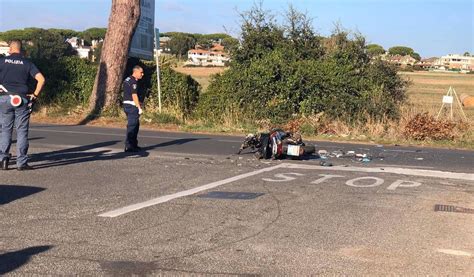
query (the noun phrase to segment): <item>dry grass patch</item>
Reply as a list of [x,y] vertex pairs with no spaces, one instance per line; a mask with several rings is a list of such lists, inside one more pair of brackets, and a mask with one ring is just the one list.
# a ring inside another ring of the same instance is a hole
[[[411,104],[417,108],[419,113],[427,112],[431,114],[437,114],[442,104],[442,98],[448,91],[450,86],[454,88],[459,98],[462,94],[474,96],[474,75],[470,74],[443,73],[423,72],[400,72],[399,74],[411,82],[407,92],[409,104]],[[464,111],[467,117],[468,121],[474,122],[474,107],[463,107]],[[455,109],[459,119],[460,112],[456,102],[455,105]]]
[[187,67],[179,66],[173,69],[176,71],[187,75],[189,75],[199,83],[204,91],[206,91],[211,79],[212,75],[218,74],[223,72],[228,68],[222,67]]

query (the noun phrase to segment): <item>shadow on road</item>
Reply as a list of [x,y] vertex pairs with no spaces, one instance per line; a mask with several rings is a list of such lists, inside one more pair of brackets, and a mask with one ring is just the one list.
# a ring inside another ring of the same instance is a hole
[[32,256],[36,255],[43,252],[47,251],[53,247],[48,245],[46,246],[38,246],[26,248],[18,251],[3,253],[5,254],[0,254],[0,275],[6,274],[15,270],[28,263]]
[[0,205],[3,205],[12,202],[16,200],[42,191],[46,189],[45,188],[37,187],[26,186],[10,185],[0,185]]
[[[28,138],[28,141],[38,140],[45,139],[44,137],[35,137],[31,138]],[[12,140],[12,144],[16,143],[17,141],[18,140],[14,139]],[[1,135],[1,131],[0,133]]]
[[179,139],[145,147],[142,148],[143,151],[137,152],[115,152],[109,149],[104,149],[102,148],[113,146],[121,141],[112,141],[96,143],[77,147],[48,152],[32,154],[30,157],[30,161],[40,163],[35,165],[35,169],[39,169],[88,162],[94,161],[113,160],[120,159],[132,156],[146,157],[150,155],[147,151],[162,147],[165,147],[173,145],[180,145],[200,139],[191,138],[189,139]]
[[142,149],[147,150],[152,150],[156,148],[167,147],[167,146],[178,145],[182,145],[193,141],[200,140],[209,140],[209,138],[186,138],[184,139],[179,139],[173,140],[150,146],[145,147]]

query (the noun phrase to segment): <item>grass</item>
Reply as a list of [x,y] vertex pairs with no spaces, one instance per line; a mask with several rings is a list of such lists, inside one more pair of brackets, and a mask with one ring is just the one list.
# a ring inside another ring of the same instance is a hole
[[[442,105],[442,98],[448,92],[450,85],[454,88],[459,98],[463,94],[474,96],[474,75],[470,74],[443,73],[421,72],[407,73],[409,72],[402,72],[399,74],[411,82],[411,85],[408,90],[408,100],[415,112],[418,110],[421,112],[425,111],[435,115],[438,113]],[[469,122],[474,122],[474,108],[462,108]],[[459,118],[461,111],[458,104],[454,102],[453,110],[456,116]]]
[[226,68],[220,67],[183,67],[181,66],[174,69],[177,70],[175,71],[189,75],[199,83],[204,91],[206,91],[211,79],[212,75],[218,74],[223,72],[227,69]]

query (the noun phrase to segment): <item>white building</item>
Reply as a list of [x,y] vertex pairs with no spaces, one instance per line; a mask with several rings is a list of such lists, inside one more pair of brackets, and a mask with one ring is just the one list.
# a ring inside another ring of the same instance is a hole
[[0,41],[0,55],[5,55],[6,57],[9,53],[8,54],[9,48],[8,43],[3,41]]
[[159,49],[163,52],[170,52],[171,50],[168,45],[171,39],[170,37],[160,37],[159,40]]
[[230,60],[229,55],[223,51],[223,46],[215,44],[210,50],[198,49],[193,49],[188,51],[188,60],[185,65],[204,66],[226,66]]
[[74,37],[66,39],[66,43],[67,42],[71,45],[73,49],[77,51],[77,55],[81,58],[86,59],[90,59],[92,54],[92,48],[88,46],[84,46],[84,40],[81,39],[77,37]]
[[437,69],[447,70],[451,70],[456,69],[454,70],[469,71],[474,71],[474,57],[470,56],[464,56],[456,54],[449,54],[447,55],[442,57],[433,63],[433,67]]
[[66,42],[70,44],[74,49],[78,48],[84,45],[83,40],[77,37],[74,37],[66,39]]
[[91,47],[85,46],[83,46],[79,48],[75,48],[76,52],[77,50],[77,55],[81,58],[85,59],[89,59],[92,57],[90,57],[92,53]]

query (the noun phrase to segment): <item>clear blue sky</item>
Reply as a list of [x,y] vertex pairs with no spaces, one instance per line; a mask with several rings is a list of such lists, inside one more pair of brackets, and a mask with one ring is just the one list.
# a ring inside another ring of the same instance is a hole
[[[452,53],[474,52],[474,0],[264,0],[263,8],[274,11],[275,15],[281,17],[289,2],[299,10],[307,13],[312,17],[315,30],[322,35],[328,35],[338,21],[344,28],[362,33],[366,37],[368,42],[382,45],[386,49],[397,45],[410,46],[423,57],[439,56]],[[64,28],[76,30],[82,30],[92,27],[106,27],[112,0],[0,0],[0,31],[30,27],[53,28]],[[239,11],[247,11],[253,4],[255,0],[156,0],[156,25],[162,32],[177,31],[195,33],[216,33],[227,32],[234,36],[239,36]]]

